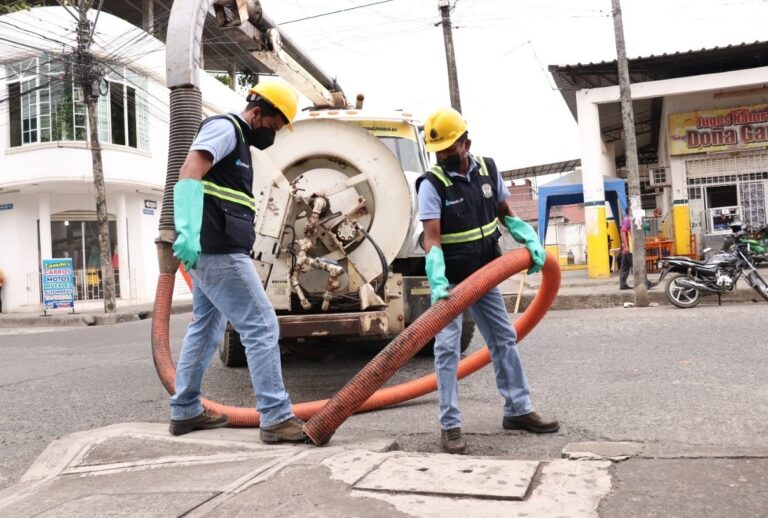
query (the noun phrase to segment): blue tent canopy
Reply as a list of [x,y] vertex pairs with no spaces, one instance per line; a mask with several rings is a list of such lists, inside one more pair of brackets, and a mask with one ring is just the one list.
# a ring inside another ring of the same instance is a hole
[[[550,209],[555,206],[584,203],[582,176],[581,170],[577,170],[571,173],[539,187],[538,210],[538,230],[540,242],[544,243],[549,219]],[[617,227],[621,224],[621,216],[627,208],[626,187],[626,181],[618,177],[604,176],[604,188],[606,201],[610,204]]]

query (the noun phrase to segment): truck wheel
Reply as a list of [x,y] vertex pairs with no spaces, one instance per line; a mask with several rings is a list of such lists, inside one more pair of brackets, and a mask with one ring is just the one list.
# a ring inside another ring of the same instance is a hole
[[466,316],[465,317],[462,326],[462,331],[460,344],[460,350],[463,354],[469,347],[471,343],[475,330],[476,326],[475,322]]
[[247,360],[244,347],[240,340],[240,335],[228,324],[223,340],[219,345],[219,355],[222,362],[226,367],[242,367],[247,366]]
[[[463,354],[470,346],[476,326],[475,322],[465,314],[462,324],[462,329],[460,341],[460,350]],[[422,348],[419,354],[425,356],[434,356],[434,337]]]

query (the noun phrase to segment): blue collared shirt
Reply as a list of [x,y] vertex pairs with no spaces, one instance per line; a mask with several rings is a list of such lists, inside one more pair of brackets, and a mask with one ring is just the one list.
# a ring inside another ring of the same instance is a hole
[[[441,213],[441,202],[440,197],[432,184],[427,181],[423,181],[420,185],[418,194],[419,214],[419,219],[422,221],[436,219],[440,219]],[[467,175],[463,175],[457,172],[447,171],[452,180],[472,182],[478,174],[479,169],[479,165],[474,157],[470,156],[470,169]],[[509,192],[500,174],[497,174],[497,203],[500,203],[509,197]]]
[[[203,126],[190,147],[190,150],[195,150],[206,151],[213,156],[213,166],[234,150],[237,143],[237,131],[231,120],[224,118],[219,118],[208,122]],[[238,114],[231,114],[244,122],[246,121]]]

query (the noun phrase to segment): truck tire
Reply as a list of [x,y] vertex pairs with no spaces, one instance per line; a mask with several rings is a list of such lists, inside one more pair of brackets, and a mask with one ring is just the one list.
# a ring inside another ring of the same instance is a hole
[[[460,352],[463,353],[469,348],[475,331],[476,325],[474,321],[465,314],[462,324],[462,329],[460,341]],[[434,339],[431,339],[418,354],[426,356],[434,356]]]
[[469,347],[471,343],[476,327],[475,322],[466,316],[465,317],[462,324],[462,329],[460,345],[460,350],[463,354]]
[[247,360],[244,347],[240,340],[240,335],[228,324],[223,340],[219,345],[219,355],[222,363],[227,367],[242,367],[247,366]]

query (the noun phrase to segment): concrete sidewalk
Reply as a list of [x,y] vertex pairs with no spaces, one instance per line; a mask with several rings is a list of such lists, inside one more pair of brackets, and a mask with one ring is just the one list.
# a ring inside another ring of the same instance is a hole
[[[622,307],[627,303],[634,303],[634,290],[619,290],[619,274],[614,272],[610,278],[590,279],[586,270],[568,270],[562,272],[561,283],[558,295],[552,306],[552,310],[613,308]],[[542,274],[526,276],[518,274],[503,282],[500,286],[507,302],[508,311],[513,313],[517,301],[521,279],[523,284],[520,300],[519,311],[524,311],[535,297],[541,284]],[[765,302],[760,295],[750,288],[742,278],[734,291],[722,296],[722,304]],[[648,291],[649,303],[659,305],[670,305],[664,293],[666,281]],[[701,305],[717,304],[718,300],[715,295],[702,298]],[[659,274],[649,274],[648,279],[654,283],[658,281]],[[629,283],[634,282],[630,276]]]
[[[116,313],[105,314],[100,304],[92,304],[76,309],[76,314],[59,310],[45,317],[39,313],[22,313],[0,314],[0,328],[81,326],[102,325],[141,320],[152,317],[153,304],[132,305],[128,302],[119,301]],[[622,307],[625,303],[634,301],[634,292],[630,290],[618,290],[618,273],[614,273],[611,278],[597,279],[589,279],[586,270],[569,270],[562,272],[561,285],[557,298],[552,306],[553,310],[574,309],[588,309]],[[535,297],[542,281],[541,274],[528,275],[518,274],[503,282],[500,287],[507,303],[508,310],[513,313],[520,295],[519,312],[524,311]],[[741,279],[735,291],[722,296],[723,304],[764,302],[762,298]],[[654,304],[668,305],[663,284],[649,290],[649,301]],[[172,314],[191,312],[192,306],[191,299],[173,302]],[[708,296],[703,298],[701,304],[717,304],[717,296]],[[654,283],[658,278],[658,274],[651,274],[647,277]]]
[[400,451],[392,438],[336,435],[325,448],[304,445],[267,446],[258,441],[258,429],[224,429],[196,432],[178,438],[169,435],[166,424],[128,423],[75,433],[51,443],[16,485],[0,491],[0,516],[53,518],[121,516],[162,517],[175,516],[194,517],[239,516],[325,518],[332,517],[424,517],[428,518],[509,517],[574,518],[591,517],[664,516],[684,518],[707,516],[764,516],[768,505],[768,452],[765,448],[673,447],[653,443],[621,442],[581,442],[566,444],[558,458],[515,460],[510,458],[459,456]]
[[124,516],[147,516],[382,517],[411,516],[443,518],[534,516],[544,517],[567,516],[572,518],[597,516],[597,507],[612,487],[608,460],[580,461],[561,459],[537,461],[401,452],[391,439],[335,436],[325,448],[306,445],[267,446],[259,442],[257,429],[223,429],[191,433],[180,438],[169,435],[166,424],[127,423],[73,434],[50,444],[17,485],[0,492],[0,515],[17,517]]
[[[98,304],[91,303],[81,306],[76,305],[75,312],[62,310],[48,311],[48,315],[44,315],[40,312],[28,313],[6,313],[0,314],[0,328],[47,327],[73,327],[99,325],[107,325],[141,320],[151,318],[153,313],[153,303],[134,304],[118,301],[116,311],[112,313],[105,313],[100,300]],[[192,303],[190,298],[189,300],[174,302],[171,310],[172,314],[192,312]]]

